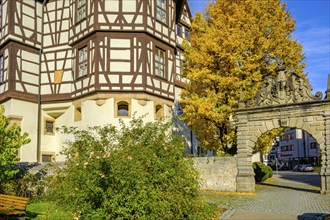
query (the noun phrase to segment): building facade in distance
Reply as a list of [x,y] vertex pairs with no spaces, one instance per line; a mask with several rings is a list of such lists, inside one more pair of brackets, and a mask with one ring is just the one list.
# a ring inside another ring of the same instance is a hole
[[319,146],[314,138],[307,132],[300,129],[293,128],[285,131],[281,137],[278,137],[274,144],[268,157],[269,160],[268,163],[271,164],[277,159],[281,165],[289,169],[293,169],[294,166],[300,164],[310,164],[314,166],[319,165],[320,161],[319,157],[320,153]]
[[[118,125],[120,119],[127,122],[133,117],[145,116],[144,121],[153,121],[169,117],[173,114],[181,89],[185,84],[185,80],[182,76],[182,43],[185,38],[189,38],[190,33],[189,29],[191,14],[186,0],[50,0],[46,1],[36,0],[0,0],[0,104],[5,107],[5,114],[15,122],[20,125],[23,131],[29,133],[30,143],[22,147],[18,154],[21,161],[34,161],[65,160],[59,154],[67,137],[56,131],[55,127],[70,126],[85,128],[89,126],[109,124]],[[187,140],[193,141],[193,136],[186,127],[183,132],[188,134]]]

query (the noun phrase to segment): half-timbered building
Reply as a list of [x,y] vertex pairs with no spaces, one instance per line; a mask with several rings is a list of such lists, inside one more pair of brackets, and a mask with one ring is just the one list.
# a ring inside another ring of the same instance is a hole
[[145,121],[153,121],[171,116],[174,104],[179,97],[180,89],[185,85],[185,79],[181,77],[182,43],[185,38],[189,38],[190,33],[189,29],[191,14],[186,0],[0,0],[0,104],[4,106],[6,115],[21,126],[22,130],[29,133],[31,142],[21,148],[18,154],[21,161],[36,161],[63,160],[59,154],[66,136],[55,131],[55,127],[72,126],[83,128],[96,125],[109,124],[118,125],[120,119],[127,121],[135,115],[136,117],[145,115]]

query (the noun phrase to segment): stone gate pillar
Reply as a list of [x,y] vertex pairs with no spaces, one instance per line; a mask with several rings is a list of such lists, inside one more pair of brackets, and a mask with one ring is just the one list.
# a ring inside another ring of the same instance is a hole
[[[330,194],[330,104],[327,104],[328,108],[325,112],[325,132],[324,130],[325,136],[325,145],[323,149],[321,149],[321,170],[320,174],[321,178],[321,193],[324,194]],[[330,97],[326,97],[329,98],[330,100]]]
[[245,113],[237,112],[238,121],[237,128],[237,164],[238,168],[237,183],[236,187],[237,185],[236,191],[241,192],[254,192],[255,190],[255,185],[254,172],[252,166],[252,150],[248,145],[248,135],[247,118],[247,114]]

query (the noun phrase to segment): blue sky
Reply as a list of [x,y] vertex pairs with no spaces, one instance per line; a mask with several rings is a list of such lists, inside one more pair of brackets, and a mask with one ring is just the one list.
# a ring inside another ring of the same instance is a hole
[[[290,11],[291,15],[296,21],[296,30],[293,34],[293,37],[298,40],[299,43],[303,45],[304,51],[306,57],[304,60],[306,63],[305,73],[308,73],[309,82],[312,86],[314,95],[318,91],[325,92],[327,88],[327,84],[328,74],[330,74],[330,16],[329,18],[330,10],[330,0],[281,0],[287,3],[287,10]],[[203,11],[209,0],[188,0],[191,11],[193,15],[198,11]]]

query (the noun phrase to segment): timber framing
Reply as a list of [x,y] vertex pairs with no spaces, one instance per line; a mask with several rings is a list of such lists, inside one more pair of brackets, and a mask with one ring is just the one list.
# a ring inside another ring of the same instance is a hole
[[[139,115],[150,114],[149,120],[156,120],[171,115],[172,108],[186,82],[182,75],[181,63],[183,58],[183,49],[181,45],[185,36],[177,36],[177,24],[181,24],[185,30],[189,30],[191,14],[186,0],[166,0],[162,7],[157,6],[157,0],[121,0],[110,2],[106,0],[86,0],[82,6],[75,0],[0,0],[0,55],[3,62],[0,83],[0,103],[9,114],[21,117],[21,129],[31,134],[31,150],[21,149],[20,155],[21,160],[40,161],[41,152],[60,152],[61,135],[57,134],[44,136],[45,118],[53,118],[55,126],[64,126],[68,123],[83,127],[87,124],[102,124],[105,120],[109,123],[117,123],[116,104],[125,101],[129,104],[130,117],[123,118],[126,120],[133,117],[135,110]],[[161,17],[156,15],[157,9],[162,11]]]

